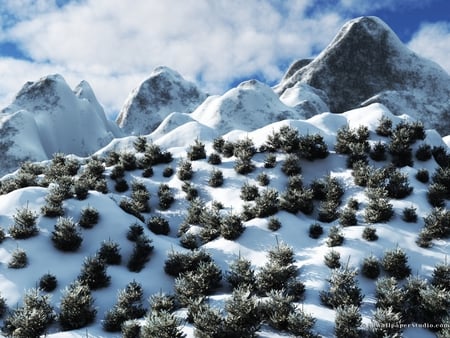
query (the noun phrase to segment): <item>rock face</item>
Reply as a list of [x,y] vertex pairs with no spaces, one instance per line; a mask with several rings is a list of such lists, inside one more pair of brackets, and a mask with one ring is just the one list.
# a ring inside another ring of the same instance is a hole
[[207,96],[194,84],[185,80],[179,73],[167,67],[157,67],[151,74],[149,78],[144,81],[135,89],[131,92],[119,114],[116,122],[119,126],[126,134],[137,135],[150,134],[171,112],[187,113],[191,112],[205,100]]
[[396,114],[406,113],[424,122],[427,127],[435,128],[443,134],[450,134],[450,77],[439,65],[420,57],[404,46],[392,30],[382,21],[375,17],[362,17],[350,21],[346,23],[327,48],[313,60],[301,60],[293,64],[287,72],[280,84],[274,88],[280,96],[300,82],[321,90],[326,93],[330,110],[338,113],[376,102],[382,103]]
[[123,135],[118,127],[111,121],[107,120],[104,112],[88,83],[83,81],[72,91],[63,78],[59,75],[49,75],[35,82],[29,82],[24,85],[11,104],[0,112],[0,144],[2,160],[1,173],[13,170],[23,161],[41,161],[52,157],[54,153],[59,152],[84,156],[91,154],[115,138]]

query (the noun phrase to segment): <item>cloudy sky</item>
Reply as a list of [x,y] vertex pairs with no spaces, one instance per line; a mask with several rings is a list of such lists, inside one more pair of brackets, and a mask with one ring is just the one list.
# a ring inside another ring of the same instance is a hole
[[437,62],[450,74],[450,1],[444,0],[244,0],[0,0],[0,108],[6,106],[26,81],[34,81],[47,74],[60,73],[73,88],[83,79],[90,83],[108,115],[113,118],[117,114],[130,91],[149,75],[156,66],[165,65],[177,70],[186,78],[195,82],[203,89],[213,94],[220,94],[240,81],[251,78],[257,78],[269,84],[275,84],[292,61],[317,55],[331,40],[345,21],[361,15],[376,15],[388,23],[404,43],[416,52]]

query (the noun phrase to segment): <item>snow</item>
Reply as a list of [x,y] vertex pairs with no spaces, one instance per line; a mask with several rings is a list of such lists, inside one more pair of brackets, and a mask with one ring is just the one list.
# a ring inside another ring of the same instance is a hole
[[[170,236],[154,235],[143,225],[155,248],[150,260],[140,273],[130,273],[125,265],[133,244],[125,238],[129,224],[139,221],[119,208],[117,202],[130,193],[119,194],[114,192],[113,181],[109,182],[111,192],[106,194],[90,191],[86,201],[71,199],[64,201],[65,216],[78,220],[82,208],[89,205],[98,209],[101,214],[100,222],[91,229],[82,229],[84,242],[76,253],[61,253],[53,247],[50,238],[56,219],[39,216],[40,235],[26,240],[15,240],[9,237],[0,245],[0,290],[11,309],[20,303],[25,290],[33,288],[41,275],[50,271],[58,277],[59,289],[52,293],[52,300],[57,311],[62,289],[76,279],[85,257],[95,254],[103,240],[110,239],[119,243],[123,259],[122,265],[107,267],[112,282],[108,288],[93,291],[98,314],[95,323],[82,329],[61,333],[55,324],[50,328],[48,337],[114,337],[118,335],[104,332],[100,323],[106,311],[116,303],[117,289],[123,289],[131,279],[143,284],[146,300],[152,294],[162,291],[168,293],[173,293],[173,278],[164,273],[163,268],[167,253],[173,250],[184,251],[176,236],[177,229],[183,218],[188,204],[181,189],[181,181],[175,176],[166,179],[160,174],[165,165],[156,165],[152,178],[142,178],[139,170],[127,172],[127,180],[141,180],[150,189],[152,214],[161,214],[168,219],[171,227]],[[398,246],[406,250],[413,273],[430,278],[434,265],[444,260],[449,248],[449,240],[438,240],[431,249],[420,248],[415,243],[416,235],[423,225],[422,219],[431,209],[426,199],[426,186],[412,178],[419,168],[425,167],[431,171],[437,167],[433,160],[401,169],[408,174],[415,193],[403,200],[392,200],[395,212],[393,220],[387,224],[376,224],[379,241],[367,242],[360,237],[364,226],[362,216],[366,200],[362,188],[354,186],[350,170],[346,168],[344,157],[333,152],[331,147],[338,129],[345,125],[355,128],[365,124],[373,132],[381,116],[392,118],[395,124],[410,117],[393,115],[384,105],[376,104],[339,114],[322,113],[307,120],[286,120],[269,124],[251,131],[234,130],[222,135],[230,141],[249,136],[259,147],[271,133],[285,124],[297,128],[301,134],[321,133],[332,151],[328,158],[312,162],[302,161],[304,184],[329,174],[339,178],[345,186],[343,206],[350,197],[357,197],[362,204],[357,214],[359,225],[343,228],[345,238],[344,245],[333,248],[341,254],[341,261],[359,268],[363,259],[371,253],[381,258],[385,250]],[[324,337],[333,337],[334,310],[322,307],[318,292],[327,288],[326,279],[331,271],[323,264],[323,256],[331,249],[325,244],[327,231],[335,222],[324,225],[324,235],[316,241],[308,236],[309,225],[315,221],[316,215],[293,215],[281,210],[277,215],[283,226],[274,233],[267,228],[267,219],[256,218],[245,223],[246,230],[235,242],[220,238],[203,245],[224,272],[238,255],[249,258],[256,270],[267,262],[266,252],[280,241],[293,247],[300,280],[304,282],[307,290],[301,307],[317,319],[314,330]],[[284,155],[277,154],[278,165],[273,169],[263,168],[264,154],[256,154],[253,159],[257,169],[246,177],[238,174],[233,170],[234,158],[223,158],[222,164],[216,167],[223,171],[225,186],[213,189],[206,184],[213,166],[202,160],[192,162],[194,173],[192,183],[199,188],[201,198],[208,203],[214,200],[222,202],[225,208],[224,212],[239,211],[244,203],[239,199],[240,188],[244,182],[257,184],[256,176],[262,172],[268,173],[271,180],[269,186],[283,192],[287,181],[280,168]],[[173,165],[186,156],[185,152],[197,137],[206,143],[207,153],[212,153],[212,141],[219,133],[184,114],[173,114],[170,118],[174,126],[163,125],[146,137],[176,154]],[[48,189],[40,187],[28,187],[0,196],[0,221],[6,231],[17,209],[26,206],[39,213]],[[361,309],[364,325],[369,325],[374,309],[375,290],[373,281],[358,275],[358,280],[365,296]],[[177,200],[169,211],[163,211],[158,209],[156,192],[160,183],[169,184]],[[18,247],[25,249],[30,260],[28,268],[16,270],[6,268],[12,251]],[[111,148],[132,151],[134,136],[116,140],[97,154],[106,154]],[[420,220],[417,224],[404,223],[400,216],[404,206],[415,206]],[[404,337],[433,337],[428,330],[417,328],[409,328],[404,331]],[[257,337],[289,337],[287,333],[275,332],[263,324]],[[433,146],[445,144],[436,132],[429,130],[425,142]],[[224,281],[223,286],[212,297],[225,297],[229,291]],[[187,323],[183,331],[193,338],[193,327]]]

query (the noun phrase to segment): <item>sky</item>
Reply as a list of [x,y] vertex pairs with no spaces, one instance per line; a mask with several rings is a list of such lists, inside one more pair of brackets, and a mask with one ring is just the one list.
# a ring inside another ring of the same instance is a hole
[[114,119],[130,92],[149,76],[153,69],[162,65],[172,68],[210,94],[221,94],[241,81],[256,78],[270,85],[277,83],[290,64],[297,59],[314,57],[330,42],[345,22],[358,16],[375,15],[384,20],[408,47],[417,53],[438,63],[450,74],[450,1],[446,0],[260,0],[71,0],[0,0],[0,109],[9,104],[25,82],[38,80],[42,76],[57,73],[61,74],[72,88],[84,79],[90,84],[108,116]]

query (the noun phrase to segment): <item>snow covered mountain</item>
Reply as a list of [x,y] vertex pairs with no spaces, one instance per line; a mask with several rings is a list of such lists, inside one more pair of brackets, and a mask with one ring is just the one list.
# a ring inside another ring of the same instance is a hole
[[179,73],[167,67],[158,67],[150,74],[149,78],[145,80],[136,88],[131,92],[118,116],[116,121],[120,128],[126,133],[130,135],[142,135],[151,133],[171,112],[187,113],[191,112],[204,101],[207,96],[194,84],[185,80]]
[[286,73],[280,84],[274,90],[282,96],[286,91],[301,83],[322,90],[327,96],[331,112],[341,112],[376,102],[382,103],[396,114],[406,113],[423,122],[430,128],[435,128],[444,135],[450,134],[450,76],[438,65],[417,55],[404,46],[392,30],[381,19],[374,17],[361,17],[347,22],[329,45],[314,60],[300,60],[294,63]]
[[2,163],[0,167],[0,173],[4,174],[17,168],[19,164],[25,161],[40,161],[51,158],[54,153],[60,152],[85,156],[89,155],[115,138],[123,135],[120,129],[111,121],[107,120],[104,112],[88,83],[83,81],[72,91],[61,75],[49,75],[35,82],[29,82],[23,86],[11,104],[0,112],[0,143],[2,150]]

